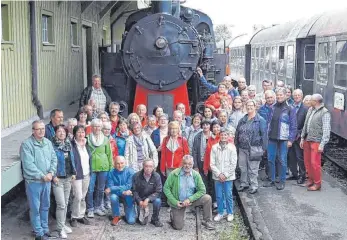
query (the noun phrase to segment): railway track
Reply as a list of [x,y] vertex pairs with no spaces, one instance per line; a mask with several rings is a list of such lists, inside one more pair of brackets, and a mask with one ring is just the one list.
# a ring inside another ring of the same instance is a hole
[[342,161],[340,160],[338,160],[329,154],[328,153],[324,153],[323,156],[324,158],[332,163],[342,171],[343,171],[346,177],[347,177],[347,169],[346,165],[342,164]]

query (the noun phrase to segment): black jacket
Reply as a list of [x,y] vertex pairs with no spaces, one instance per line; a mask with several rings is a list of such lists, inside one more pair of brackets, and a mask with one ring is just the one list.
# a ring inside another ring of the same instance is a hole
[[201,160],[202,155],[201,152],[201,139],[204,133],[201,130],[195,137],[193,143],[192,154],[194,161],[194,168],[197,168],[202,171],[203,169],[203,162]]
[[135,201],[139,204],[139,203],[147,198],[149,198],[150,202],[153,202],[156,198],[160,198],[161,197],[162,189],[162,184],[160,176],[157,172],[153,172],[148,182],[146,180],[143,175],[144,175],[144,171],[142,170],[138,172],[133,176],[132,190]]
[[[82,91],[79,104],[79,107],[84,107],[82,106],[87,105],[89,100],[91,96],[92,90],[92,86],[88,86]],[[110,102],[111,104],[111,99],[106,90],[102,87],[101,88],[106,98],[106,102],[105,111],[107,111],[108,113],[109,109],[108,109]]]
[[[83,178],[84,175],[81,163],[81,158],[79,152],[77,148],[76,142],[73,140],[72,142],[71,140],[72,149],[74,156],[75,165],[76,171],[76,180],[84,179]],[[92,165],[91,159],[92,160],[90,151],[89,150],[86,146],[89,157],[90,174],[92,171],[91,167]]]
[[[297,135],[295,139],[295,140],[300,139],[301,133],[304,126],[305,120],[307,113],[308,109],[302,102],[300,106],[296,115],[297,119]],[[293,108],[295,109],[294,105]]]

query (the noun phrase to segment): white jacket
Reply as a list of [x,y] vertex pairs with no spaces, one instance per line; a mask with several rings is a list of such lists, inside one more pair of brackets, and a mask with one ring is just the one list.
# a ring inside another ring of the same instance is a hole
[[226,181],[236,180],[235,179],[235,171],[237,163],[237,153],[235,145],[229,143],[226,145],[224,150],[223,151],[219,143],[214,145],[213,146],[211,151],[210,162],[210,167],[212,171],[214,180],[219,180],[219,176],[221,173],[226,177]]
[[[134,136],[132,135],[127,138],[126,143],[125,150],[125,154],[126,165],[131,168],[136,172],[142,170],[142,164],[138,164],[137,154],[137,150],[136,145],[134,141]],[[144,132],[142,132],[143,142],[144,143],[143,148],[143,153],[145,158],[150,158],[154,161],[155,167],[155,169],[158,165],[158,153],[156,148],[153,142],[149,136]]]

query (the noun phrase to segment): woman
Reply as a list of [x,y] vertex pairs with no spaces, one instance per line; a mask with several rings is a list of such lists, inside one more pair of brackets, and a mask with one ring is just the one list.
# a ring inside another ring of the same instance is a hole
[[84,110],[88,108],[87,104],[86,106],[80,108],[77,114],[77,125],[81,125],[85,127],[86,136],[90,134],[91,130],[90,122],[88,122],[88,113]]
[[205,106],[203,114],[203,119],[212,122],[216,120],[218,119],[214,116],[215,109],[211,106]]
[[72,141],[73,137],[73,130],[74,128],[77,124],[77,119],[75,118],[69,118],[67,121],[68,139],[69,137],[70,142]]
[[153,115],[157,118],[157,122],[159,123],[159,120],[160,116],[164,113],[163,107],[162,107],[159,105],[158,105],[154,107],[153,111]]
[[[101,204],[104,192],[106,180],[109,172],[112,168],[112,152],[110,147],[110,143],[107,137],[105,137],[101,130],[102,128],[102,121],[99,119],[93,119],[91,123],[92,132],[87,138],[87,145],[89,150],[92,154],[91,159],[92,157],[92,170],[89,188],[87,198],[87,217],[92,218],[94,217],[94,212],[100,216],[106,215],[101,206]],[[95,201],[93,197],[94,192],[94,188],[96,192]]]
[[116,141],[118,150],[118,154],[121,156],[124,156],[126,141],[127,138],[132,134],[130,130],[128,128],[128,123],[126,119],[120,119],[118,125],[118,130],[113,136]]
[[211,151],[211,159],[210,166],[213,174],[213,178],[215,183],[215,188],[217,203],[218,214],[215,216],[214,221],[219,221],[224,218],[224,206],[226,207],[227,213],[227,221],[230,222],[233,220],[233,207],[232,190],[233,180],[235,180],[235,172],[237,161],[237,153],[236,149],[234,145],[228,142],[229,134],[227,130],[223,128],[220,132],[220,139],[219,143],[214,145]]
[[130,114],[129,114],[128,118],[127,118],[129,126],[131,126],[136,123],[141,123],[141,122],[140,118],[137,113],[132,113]]
[[148,118],[147,124],[144,128],[144,132],[148,134],[148,136],[151,136],[152,132],[157,128],[157,118],[153,115],[152,115],[148,116]]
[[143,162],[147,157],[153,160],[156,168],[158,165],[158,155],[157,150],[153,143],[151,139],[142,129],[142,125],[139,123],[135,123],[132,128],[133,135],[128,137],[126,141],[125,152],[125,159],[128,167],[132,168],[136,172],[141,171],[143,167]]
[[293,105],[294,101],[292,95],[293,90],[290,86],[286,86],[286,96],[288,105]]
[[189,154],[189,149],[187,140],[183,137],[179,135],[180,131],[180,124],[176,121],[170,122],[168,127],[169,129],[169,136],[165,137],[161,145],[161,155],[160,170],[163,175],[167,176],[176,168],[180,167],[182,162],[183,156]]
[[188,128],[187,133],[187,138],[189,149],[189,154],[192,155],[192,151],[194,139],[197,134],[202,131],[201,126],[202,117],[201,114],[197,113],[193,116],[192,121],[192,125]]
[[229,117],[229,125],[236,129],[239,121],[245,114],[246,113],[242,112],[242,108],[243,106],[242,101],[240,96],[236,96],[234,99],[233,104],[233,110],[230,116]]
[[77,222],[87,225],[91,225],[90,224],[89,220],[85,217],[86,205],[85,199],[90,181],[91,165],[91,154],[88,149],[86,145],[87,142],[85,137],[86,135],[85,131],[85,127],[81,125],[74,126],[73,132],[72,149],[73,151],[76,170],[76,180],[72,182],[73,198],[72,207],[72,211],[70,225],[73,227],[77,227]]
[[224,97],[228,99],[228,101],[232,101],[231,97],[228,93],[226,85],[223,83],[219,83],[218,86],[218,92],[215,93],[211,95],[210,96],[205,102],[205,106],[212,106],[216,109],[219,109],[221,104],[220,105],[220,100],[223,96]]
[[247,113],[246,107],[246,103],[249,99],[249,97],[248,90],[244,90],[244,92],[243,90],[240,96],[241,96],[242,105],[243,103],[241,110],[242,108],[242,112]]
[[57,230],[60,238],[67,239],[67,233],[72,233],[72,229],[65,225],[68,202],[69,199],[72,181],[76,179],[76,172],[74,156],[70,140],[67,137],[67,132],[64,125],[59,125],[54,128],[55,132],[55,136],[52,141],[53,146],[57,156],[57,170],[56,174],[53,178],[53,191],[55,198],[57,206],[56,210]]
[[304,105],[309,108],[311,107],[311,99],[312,95],[306,95],[303,100]]
[[103,122],[108,122],[109,121],[109,117],[107,113],[104,111],[102,112],[100,112],[97,117],[99,119]]
[[237,128],[235,136],[235,142],[238,149],[238,154],[239,166],[241,171],[240,184],[239,191],[243,191],[244,189],[249,188],[249,193],[252,194],[256,193],[258,188],[258,181],[257,181],[259,165],[263,151],[267,148],[267,137],[266,122],[256,111],[256,102],[253,100],[248,100],[247,103],[247,113],[240,121]]
[[228,116],[230,116],[230,115],[232,111],[232,105],[233,101],[231,100],[230,102],[230,99],[225,98],[227,97],[222,97],[220,100],[221,105],[219,109],[217,110],[222,111],[222,110],[226,111]]

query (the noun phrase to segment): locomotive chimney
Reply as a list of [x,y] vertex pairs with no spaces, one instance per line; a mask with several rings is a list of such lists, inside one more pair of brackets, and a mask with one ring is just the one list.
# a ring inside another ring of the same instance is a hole
[[154,9],[154,13],[163,13],[167,14],[172,15],[172,1],[170,0],[159,0],[157,1],[152,1]]

